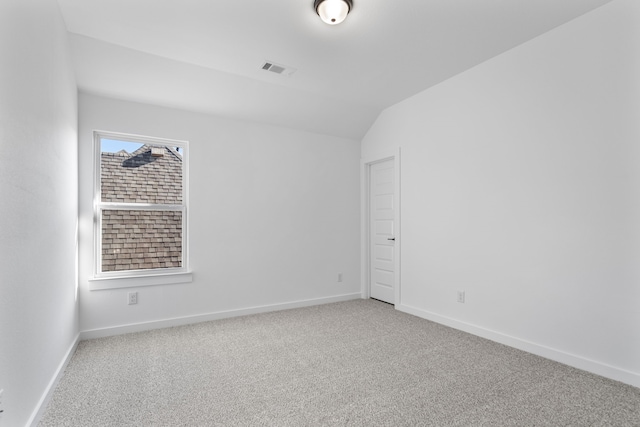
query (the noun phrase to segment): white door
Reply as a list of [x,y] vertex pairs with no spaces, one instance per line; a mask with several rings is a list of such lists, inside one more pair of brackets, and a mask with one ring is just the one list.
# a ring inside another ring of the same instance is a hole
[[395,206],[396,202],[394,176],[394,159],[381,162],[370,165],[369,215],[370,269],[369,277],[370,283],[370,297],[393,304],[395,300],[395,277],[394,270],[396,253],[395,242]]

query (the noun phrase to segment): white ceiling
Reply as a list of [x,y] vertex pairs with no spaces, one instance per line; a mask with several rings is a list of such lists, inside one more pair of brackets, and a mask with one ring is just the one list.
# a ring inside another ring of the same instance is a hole
[[[560,25],[612,0],[354,0],[353,10],[342,25],[325,25],[314,12],[311,0],[58,0],[70,34],[72,50],[79,88],[86,92],[300,129],[360,140],[383,109]],[[265,59],[297,69],[291,76],[278,75],[261,69]]]

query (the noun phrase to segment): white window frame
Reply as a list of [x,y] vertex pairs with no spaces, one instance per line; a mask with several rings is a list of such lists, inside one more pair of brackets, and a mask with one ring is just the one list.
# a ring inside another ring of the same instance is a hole
[[[191,282],[192,278],[189,267],[188,246],[189,181],[188,164],[189,160],[188,147],[188,141],[184,141],[130,134],[102,131],[94,131],[93,147],[94,151],[94,193],[93,197],[94,213],[93,223],[94,231],[93,277],[90,281],[90,289],[95,290],[181,283]],[[101,202],[101,141],[104,139],[180,148],[182,152],[182,205],[161,204]],[[137,210],[182,211],[182,254],[181,267],[101,272],[102,258],[102,210]]]

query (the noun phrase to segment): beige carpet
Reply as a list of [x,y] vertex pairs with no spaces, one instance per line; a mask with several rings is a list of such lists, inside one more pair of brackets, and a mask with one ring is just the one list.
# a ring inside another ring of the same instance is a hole
[[640,390],[403,313],[386,304],[370,300],[353,301],[250,316],[81,342],[39,425],[44,426],[434,426],[640,426]]

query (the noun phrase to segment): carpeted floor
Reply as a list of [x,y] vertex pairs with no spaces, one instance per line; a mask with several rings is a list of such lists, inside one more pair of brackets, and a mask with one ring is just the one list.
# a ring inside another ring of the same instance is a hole
[[47,408],[40,426],[459,426],[640,426],[640,390],[394,310],[392,306],[371,300],[359,300],[229,319],[81,342]]

